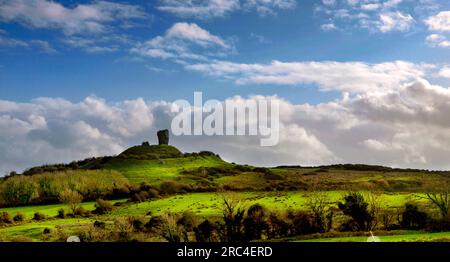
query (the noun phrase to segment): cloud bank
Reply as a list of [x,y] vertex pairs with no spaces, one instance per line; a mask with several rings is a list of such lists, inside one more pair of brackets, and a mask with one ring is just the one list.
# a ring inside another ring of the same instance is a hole
[[[288,164],[295,165],[316,165],[336,163],[362,163],[434,169],[450,169],[450,123],[447,118],[450,113],[450,89],[433,85],[422,78],[411,83],[399,85],[396,89],[345,96],[338,100],[315,105],[305,104],[294,104],[277,97],[271,97],[279,100],[281,123],[280,144],[273,147],[259,147],[259,137],[239,136],[188,136],[172,137],[171,143],[185,151],[210,150],[220,154],[225,160],[250,164],[267,166]],[[145,101],[141,98],[117,103],[109,103],[97,97],[88,97],[84,100],[76,103],[56,98],[39,98],[26,103],[19,103],[11,101],[0,101],[0,151],[0,169],[2,173],[13,170],[20,170],[35,165],[48,163],[63,162],[94,156],[117,154],[128,147],[146,140],[156,143],[155,130],[169,127],[174,114],[170,112],[171,102],[163,101]],[[267,99],[260,96],[244,97],[237,96],[228,99],[244,104],[248,99]]]

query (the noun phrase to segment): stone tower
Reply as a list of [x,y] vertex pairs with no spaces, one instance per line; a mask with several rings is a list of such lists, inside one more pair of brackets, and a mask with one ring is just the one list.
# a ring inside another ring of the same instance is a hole
[[159,145],[168,145],[169,143],[169,130],[165,129],[166,130],[161,130],[157,132],[158,142]]

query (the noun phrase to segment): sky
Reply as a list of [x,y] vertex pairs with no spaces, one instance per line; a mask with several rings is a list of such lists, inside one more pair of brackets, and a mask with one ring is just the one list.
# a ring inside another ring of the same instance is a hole
[[450,1],[426,0],[211,0],[97,1],[0,0],[0,153],[0,174],[46,163],[67,162],[88,157],[117,154],[128,147],[146,140],[156,143],[155,130],[168,127],[173,116],[170,110],[172,101],[179,99],[192,100],[194,91],[202,91],[205,99],[242,102],[270,97],[280,101],[281,124],[280,145],[261,149],[257,137],[172,137],[172,143],[184,151],[212,150],[228,161],[267,166],[288,164],[297,165],[317,165],[337,163],[360,163],[431,169],[450,169]]

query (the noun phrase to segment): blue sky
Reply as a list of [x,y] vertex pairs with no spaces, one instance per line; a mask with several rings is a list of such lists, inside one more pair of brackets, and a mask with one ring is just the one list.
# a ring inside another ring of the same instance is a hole
[[229,161],[268,166],[289,164],[316,165],[336,163],[361,163],[432,169],[450,169],[450,35],[450,1],[424,0],[210,0],[98,1],[0,0],[0,153],[0,174],[45,163],[64,162],[94,156],[117,154],[126,148],[146,140],[154,142],[156,130],[169,127],[173,115],[170,111],[172,101],[179,99],[192,100],[194,91],[204,91],[204,99],[232,100],[242,102],[264,98],[277,99],[280,103],[280,145],[263,149],[255,137],[176,137],[171,142],[184,151],[212,150]]
[[[265,64],[275,60],[286,62],[309,61],[362,61],[368,63],[379,63],[387,61],[403,60],[415,63],[446,63],[449,59],[449,52],[443,48],[430,47],[425,40],[430,33],[423,20],[449,7],[450,3],[437,0],[434,7],[430,1],[401,1],[392,8],[384,10],[380,7],[373,11],[363,11],[364,0],[352,5],[351,1],[337,0],[333,5],[326,2],[309,0],[300,1],[286,0],[284,4],[266,4],[262,1],[246,6],[246,1],[235,1],[239,6],[220,13],[212,11],[200,12],[196,15],[166,10],[162,7],[183,7],[193,9],[213,5],[213,1],[178,1],[114,1],[117,10],[133,7],[127,17],[123,18],[91,20],[107,28],[100,32],[88,32],[84,31],[68,32],[67,26],[49,16],[32,13],[33,6],[45,1],[22,1],[2,0],[9,7],[21,2],[31,5],[31,9],[16,13],[12,18],[5,14],[9,10],[3,10],[0,19],[1,37],[18,43],[12,44],[0,41],[0,75],[1,99],[27,101],[36,97],[62,97],[72,101],[78,101],[92,94],[114,101],[137,98],[172,100],[191,97],[194,90],[203,91],[207,97],[222,99],[234,95],[262,94],[267,95],[277,94],[294,102],[318,103],[339,97],[339,92],[319,92],[314,83],[296,83],[291,85],[255,84],[237,85],[232,81],[186,70],[184,66],[169,59],[144,56],[130,51],[134,46],[162,35],[177,23],[190,23],[226,41],[232,50],[223,50],[223,56],[209,56],[210,60],[223,60],[238,63],[256,63]],[[411,15],[414,21],[405,29],[393,27],[384,33],[377,26],[380,14],[394,12]],[[59,5],[69,13],[74,13],[77,7],[83,6],[94,7],[104,16],[110,16],[108,12],[97,7],[95,1],[54,1],[53,6]],[[359,25],[361,18],[337,18],[326,12],[337,12],[337,10],[349,10],[350,15],[367,13],[369,28]],[[90,51],[85,47],[67,43],[71,39],[76,39],[79,45],[84,41],[88,41],[88,45],[98,47],[99,51]],[[73,18],[80,28],[90,19]],[[48,50],[31,42],[36,40],[45,42]],[[372,0],[365,4],[382,4],[387,1]],[[26,20],[25,15],[36,15],[36,20]],[[335,28],[328,30],[322,27],[333,24]],[[199,61],[184,59],[185,63],[195,63]],[[259,11],[260,7],[267,7],[267,11]],[[207,48],[197,52],[211,52]],[[102,38],[111,38],[104,41],[98,41]],[[419,8],[428,10],[418,12]],[[126,40],[117,41],[119,37]]]

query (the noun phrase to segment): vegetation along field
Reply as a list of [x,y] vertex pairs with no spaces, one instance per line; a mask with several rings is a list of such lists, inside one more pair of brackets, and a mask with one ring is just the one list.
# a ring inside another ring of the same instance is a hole
[[184,153],[169,145],[151,145],[144,143],[127,150],[118,156],[93,158],[66,164],[50,165],[31,168],[20,174],[13,172],[0,180],[0,241],[65,241],[69,236],[76,235],[83,241],[222,241],[226,242],[245,241],[290,241],[345,242],[374,240],[379,241],[450,241],[450,172],[399,169],[377,166],[355,165],[339,165],[314,167],[289,166],[262,168],[225,162],[212,152]]

